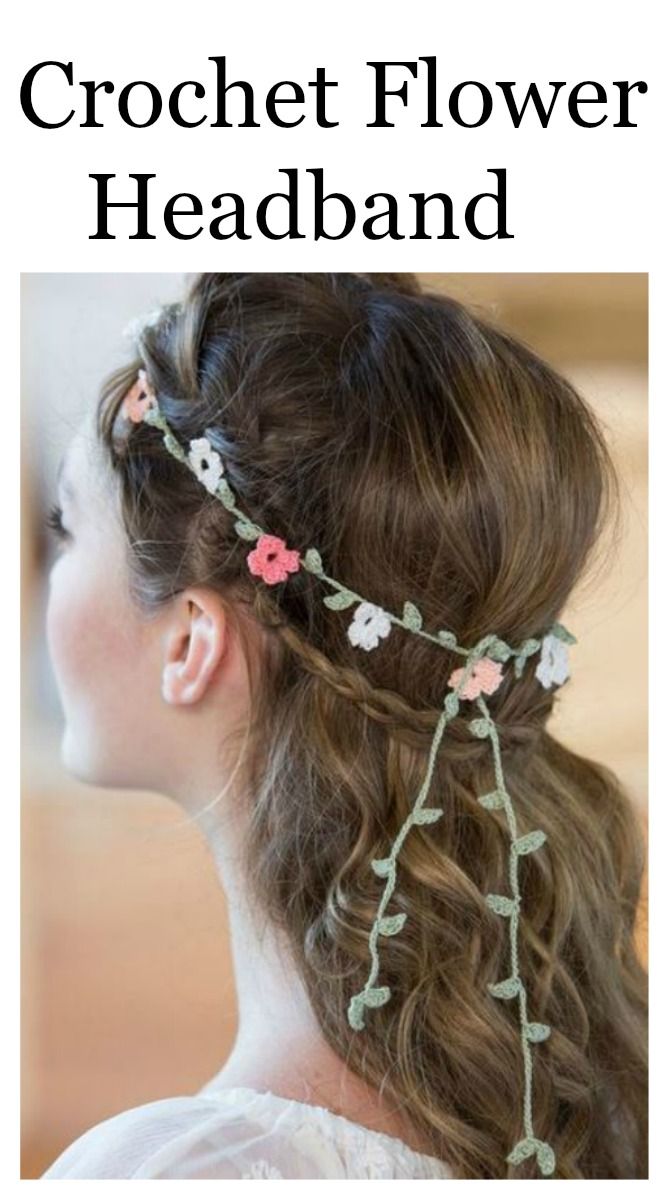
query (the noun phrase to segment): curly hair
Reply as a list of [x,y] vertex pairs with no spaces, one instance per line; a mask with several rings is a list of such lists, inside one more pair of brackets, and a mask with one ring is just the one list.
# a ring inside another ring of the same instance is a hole
[[[532,1160],[514,1168],[505,1159],[519,1135],[522,1082],[519,1031],[513,1010],[490,997],[486,984],[506,974],[505,928],[483,900],[505,880],[508,843],[501,813],[484,812],[476,797],[491,786],[486,749],[457,717],[442,742],[431,785],[445,811],[440,823],[412,829],[398,857],[397,900],[409,919],[381,954],[392,1000],[355,1037],[347,1022],[347,1002],[368,974],[368,936],[380,896],[370,860],[384,854],[417,795],[449,674],[460,660],[411,634],[385,640],[365,662],[344,636],[343,618],[323,606],[323,587],[302,572],[271,589],[251,577],[230,515],[166,450],[156,429],[117,421],[123,396],[144,364],[168,420],[183,444],[206,433],[246,514],[296,546],[318,546],[331,575],[392,612],[412,596],[431,628],[448,627],[467,647],[492,630],[513,645],[550,627],[595,556],[619,504],[617,476],[599,423],[572,385],[522,343],[452,298],[421,290],[413,276],[334,273],[227,273],[196,276],[183,304],[170,306],[140,334],[139,357],[106,381],[98,411],[98,432],[119,482],[134,597],[149,615],[189,585],[215,587],[245,643],[248,622],[264,633],[261,659],[246,650],[253,691],[244,758],[249,797],[244,870],[265,915],[285,931],[324,1038],[349,1067],[399,1108],[459,1178],[527,1177],[537,1172]],[[636,955],[634,931],[644,860],[643,835],[630,800],[612,770],[572,751],[546,731],[555,697],[528,672],[506,681],[491,700],[509,789],[525,830],[541,826],[549,840],[540,853],[521,862],[520,966],[534,1015],[553,1029],[535,1054],[534,1125],[557,1155],[557,1177],[571,1178],[643,1177],[647,1173],[646,975]]]

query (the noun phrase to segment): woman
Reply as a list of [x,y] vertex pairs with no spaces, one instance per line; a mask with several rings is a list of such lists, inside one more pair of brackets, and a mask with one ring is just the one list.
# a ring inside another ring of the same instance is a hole
[[[73,1177],[507,1177],[547,1172],[563,1178],[646,1176],[645,975],[635,956],[633,931],[644,856],[637,818],[612,772],[572,752],[545,730],[559,677],[551,659],[531,662],[582,576],[616,502],[616,477],[597,421],[569,383],[514,339],[446,297],[422,293],[412,277],[351,274],[211,274],[196,278],[183,305],[168,306],[138,336],[138,356],[104,387],[95,421],[84,424],[67,453],[59,507],[51,515],[63,541],[49,591],[49,644],[67,721],[62,756],[72,774],[91,783],[151,789],[175,799],[200,826],[211,848],[229,904],[240,1020],[235,1046],[222,1071],[194,1096],[164,1099],[119,1114],[86,1132],[44,1174]],[[525,832],[542,828],[548,844],[515,862],[522,905],[503,899],[497,912],[487,898],[502,896],[511,850],[503,810],[479,804],[492,786],[492,763],[462,710],[453,715],[438,747],[432,746],[447,682],[460,681],[453,640],[442,647],[414,636],[420,612],[423,629],[454,633],[470,649],[493,631],[505,648],[524,648],[518,671],[500,670],[491,658],[487,686],[509,796]],[[379,903],[383,858],[425,781],[430,760],[432,820],[409,832],[396,860],[394,906],[407,916],[395,935],[377,944],[383,981],[377,1000],[353,1012],[372,981],[370,933]],[[514,907],[518,942],[515,959],[536,1034],[520,1040],[520,1018],[487,984],[507,977],[511,950],[501,904]],[[318,548],[318,559],[331,582],[341,582],[372,608],[352,614],[325,605],[323,580],[301,570],[298,548]],[[547,1157],[509,1158],[520,1145],[521,1111]],[[247,515],[246,535],[222,500],[222,480]],[[408,630],[392,630],[387,614],[408,614]],[[272,530],[276,544],[248,538]]]

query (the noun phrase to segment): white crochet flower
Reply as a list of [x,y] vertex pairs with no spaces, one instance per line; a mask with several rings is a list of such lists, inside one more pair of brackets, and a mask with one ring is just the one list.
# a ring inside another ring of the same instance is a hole
[[161,307],[153,309],[149,312],[131,319],[124,328],[122,332],[122,336],[132,342],[136,342],[145,329],[156,325],[162,317],[163,309]]
[[198,479],[204,484],[211,493],[215,492],[218,483],[223,474],[223,467],[220,455],[214,450],[206,437],[191,440],[188,458],[191,466]]
[[369,602],[361,602],[354,613],[354,618],[347,631],[348,637],[352,645],[361,647],[367,651],[377,647],[379,640],[386,637],[391,631],[391,622],[388,616],[382,608]]
[[550,688],[553,684],[562,685],[570,674],[569,670],[568,647],[566,643],[552,634],[548,634],[542,639],[541,654],[535,672],[535,676],[545,688]]

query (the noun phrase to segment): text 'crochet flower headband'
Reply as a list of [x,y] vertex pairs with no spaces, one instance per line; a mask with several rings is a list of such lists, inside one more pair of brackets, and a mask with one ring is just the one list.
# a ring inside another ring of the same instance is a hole
[[122,401],[122,412],[132,423],[144,422],[162,431],[166,450],[187,466],[234,517],[237,535],[256,544],[246,557],[250,572],[272,586],[303,568],[334,589],[322,600],[330,610],[345,610],[358,602],[347,634],[351,644],[370,652],[397,625],[465,657],[465,666],[452,671],[429,753],[427,773],[416,800],[385,858],[371,861],[374,873],[386,881],[369,939],[372,966],[364,988],[349,1000],[348,1021],[353,1030],[364,1029],[366,1008],[382,1007],[390,998],[390,987],[376,984],[379,968],[378,936],[393,936],[403,928],[407,915],[403,912],[384,914],[395,887],[397,857],[411,826],[431,824],[443,816],[443,809],[425,807],[439,745],[447,724],[458,714],[462,702],[474,702],[480,713],[468,723],[471,734],[491,742],[496,788],[477,799],[486,810],[504,810],[510,842],[508,868],[509,894],[487,894],[486,905],[508,922],[510,976],[487,986],[492,997],[503,1000],[517,999],[523,1066],[524,1097],[522,1122],[523,1135],[506,1158],[514,1166],[534,1155],[541,1174],[551,1176],[556,1166],[553,1149],[534,1135],[532,1111],[532,1045],[550,1038],[550,1026],[529,1019],[526,990],[519,974],[518,939],[521,905],[518,871],[518,859],[538,850],[547,841],[544,831],[536,829],[519,835],[513,803],[504,780],[497,728],[483,695],[493,695],[503,680],[503,665],[512,659],[514,676],[519,679],[528,659],[540,652],[534,675],[546,689],[568,680],[568,646],[577,640],[559,621],[541,638],[528,638],[516,649],[494,634],[485,635],[473,648],[461,647],[451,630],[439,630],[435,635],[424,629],[422,614],[412,602],[406,601],[400,617],[365,599],[324,572],[320,553],[312,546],[303,553],[288,547],[282,538],[261,529],[240,510],[224,474],[221,458],[205,436],[192,440],[185,452],[161,411],[144,369]]

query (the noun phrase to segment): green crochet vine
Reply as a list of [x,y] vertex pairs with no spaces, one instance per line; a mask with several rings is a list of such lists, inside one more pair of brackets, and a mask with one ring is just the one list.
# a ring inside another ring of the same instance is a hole
[[[504,780],[498,732],[483,695],[464,697],[474,671],[486,653],[489,665],[514,659],[514,675],[519,678],[528,658],[544,646],[540,639],[529,638],[515,649],[495,634],[486,635],[471,649],[460,646],[454,633],[443,628],[434,634],[425,629],[422,614],[414,603],[406,600],[400,617],[375,605],[324,572],[320,552],[312,546],[303,554],[288,552],[304,568],[334,590],[322,600],[332,611],[343,611],[358,603],[385,625],[377,631],[382,638],[394,624],[466,658],[458,683],[446,693],[432,740],[425,777],[414,804],[394,840],[386,858],[372,860],[372,871],[386,881],[369,938],[371,966],[364,988],[349,1000],[348,1022],[355,1031],[365,1028],[365,1009],[382,1007],[392,995],[389,986],[376,984],[380,967],[379,936],[390,937],[401,933],[408,917],[405,912],[385,913],[395,888],[398,855],[411,828],[435,823],[445,812],[442,808],[425,806],[441,741],[448,723],[456,717],[464,700],[475,700],[482,716],[469,721],[469,729],[476,737],[490,740],[497,788],[477,799],[486,810],[504,810],[510,842],[508,869],[509,894],[488,894],[486,906],[509,923],[510,975],[487,986],[492,997],[505,1001],[517,999],[524,1079],[523,1135],[506,1158],[511,1165],[518,1165],[533,1156],[542,1175],[553,1175],[556,1161],[552,1147],[535,1136],[533,1125],[533,1045],[548,1039],[552,1030],[544,1023],[529,1020],[526,989],[519,975],[519,932],[521,904],[518,871],[519,858],[537,851],[546,842],[546,833],[537,829],[519,836],[514,808]],[[194,473],[236,518],[234,528],[242,539],[255,542],[277,536],[269,535],[237,507],[235,495],[224,475],[220,458],[206,438],[191,441],[191,454],[187,454],[161,412],[151,388],[143,381],[142,402],[147,406],[140,417],[131,416],[161,430],[167,450]],[[562,683],[561,677],[553,677],[555,648],[577,641],[561,623],[555,622],[545,639],[555,640],[549,651],[542,682]],[[361,644],[369,650],[378,643],[375,639]],[[498,681],[484,691],[495,691]]]
[[555,1155],[550,1145],[538,1139],[534,1134],[532,1109],[533,1069],[531,1045],[548,1039],[552,1029],[544,1023],[529,1021],[526,990],[519,974],[519,954],[518,943],[521,901],[518,873],[518,859],[538,850],[546,841],[546,834],[538,828],[518,837],[516,816],[503,774],[498,733],[484,698],[478,697],[476,702],[484,717],[470,721],[469,728],[476,737],[489,739],[492,747],[495,770],[496,790],[477,798],[487,810],[504,809],[510,840],[508,872],[510,895],[488,894],[485,900],[492,911],[509,921],[510,963],[510,976],[504,980],[488,985],[489,992],[495,998],[505,1000],[517,998],[524,1071],[524,1095],[523,1112],[524,1138],[517,1143],[507,1157],[509,1164],[517,1165],[534,1155],[539,1169],[544,1176],[553,1175],[555,1168]]

